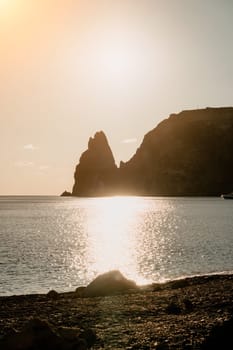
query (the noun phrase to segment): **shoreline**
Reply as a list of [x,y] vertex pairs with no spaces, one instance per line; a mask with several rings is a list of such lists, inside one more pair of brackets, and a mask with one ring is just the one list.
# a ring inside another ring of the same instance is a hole
[[[38,317],[49,322],[54,327],[75,327],[92,329],[96,333],[97,339],[91,348],[98,349],[203,349],[203,344],[216,326],[220,326],[233,317],[233,273],[189,277],[164,283],[155,283],[122,293],[118,293],[110,296],[84,297],[78,287],[77,292],[71,292],[9,296],[0,296],[0,339],[9,334],[12,329],[20,332],[28,321],[32,318]],[[225,349],[224,345],[221,349]]]
[[[232,275],[233,277],[233,270],[223,270],[225,271],[217,272],[213,272],[200,274],[186,275],[182,275],[182,276],[171,279],[165,279],[161,281],[151,281],[147,283],[139,284],[137,284],[140,290],[144,289],[149,288],[154,285],[159,285],[164,286],[165,289],[167,284],[168,285],[179,281],[188,281],[194,279],[199,279],[211,277],[226,276]],[[75,287],[68,290],[60,290],[48,288],[44,293],[44,291],[38,292],[31,292],[21,293],[13,294],[15,293],[7,294],[0,294],[0,301],[2,297],[3,298],[27,296],[39,296],[46,295],[48,294],[50,290],[54,290],[60,295],[66,294],[73,293],[75,289],[81,288],[85,288],[85,286],[81,285],[76,287]]]

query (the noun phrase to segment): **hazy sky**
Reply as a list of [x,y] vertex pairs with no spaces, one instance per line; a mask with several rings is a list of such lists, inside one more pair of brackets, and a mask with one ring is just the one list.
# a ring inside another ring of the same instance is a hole
[[0,194],[60,194],[63,190],[72,188],[74,170],[81,154],[87,147],[88,138],[100,129],[106,133],[117,163],[121,160],[128,160],[142,141],[143,136],[171,113],[183,110],[211,106],[233,106],[233,0],[0,0],[0,183]]

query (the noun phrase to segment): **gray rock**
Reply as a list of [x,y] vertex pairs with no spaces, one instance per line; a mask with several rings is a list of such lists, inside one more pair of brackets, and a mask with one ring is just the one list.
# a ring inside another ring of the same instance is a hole
[[137,289],[138,288],[135,282],[131,280],[126,279],[121,273],[121,272],[117,270],[113,270],[113,271],[108,272],[98,276],[87,286],[84,292],[84,295],[89,297],[96,296],[103,296],[115,294],[121,292],[125,292],[133,289]]
[[50,290],[47,294],[47,296],[50,300],[51,299],[55,300],[59,298],[59,293],[54,290]]

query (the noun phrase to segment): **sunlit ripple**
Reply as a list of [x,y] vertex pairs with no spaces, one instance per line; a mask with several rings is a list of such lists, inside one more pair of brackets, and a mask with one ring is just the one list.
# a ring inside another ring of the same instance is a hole
[[79,286],[86,285],[98,274],[113,269],[119,269],[125,276],[134,280],[139,284],[151,282],[159,282],[188,276],[228,271],[233,271],[233,238],[232,203],[216,198],[176,198],[142,197],[83,198],[45,197],[1,197],[0,202],[0,295],[36,293],[47,293],[50,288],[59,291],[66,291],[73,290]]
[[88,257],[90,264],[90,272],[97,274],[111,270],[118,269],[129,278],[131,278],[139,283],[147,282],[140,275],[137,270],[137,242],[136,227],[139,225],[141,218],[140,214],[146,204],[136,198],[128,197],[111,197],[109,198],[102,198],[96,201],[96,202],[91,215],[88,220],[88,236],[89,246]]

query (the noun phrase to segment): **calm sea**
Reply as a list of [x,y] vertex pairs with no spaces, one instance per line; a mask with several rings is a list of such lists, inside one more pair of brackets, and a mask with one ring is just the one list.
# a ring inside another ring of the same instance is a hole
[[138,283],[159,282],[186,276],[215,273],[233,272],[233,201],[219,198],[174,198],[140,197],[78,198],[50,197],[0,197],[0,295],[7,295],[29,293],[45,293],[52,289],[59,291],[68,291],[89,283],[97,274],[118,268],[126,277],[133,279]]

